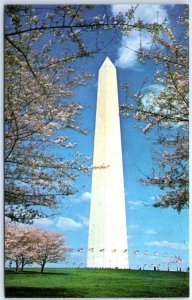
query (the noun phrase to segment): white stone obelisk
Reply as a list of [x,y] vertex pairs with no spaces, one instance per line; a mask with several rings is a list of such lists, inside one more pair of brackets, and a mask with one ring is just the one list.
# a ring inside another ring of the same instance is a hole
[[127,228],[126,223],[125,196],[124,191],[124,182],[122,156],[121,135],[120,127],[119,110],[117,79],[116,68],[107,56],[99,71],[99,75],[97,101],[96,118],[94,146],[92,182],[91,201],[89,231],[88,250],[87,267],[92,268],[129,268],[128,257]]

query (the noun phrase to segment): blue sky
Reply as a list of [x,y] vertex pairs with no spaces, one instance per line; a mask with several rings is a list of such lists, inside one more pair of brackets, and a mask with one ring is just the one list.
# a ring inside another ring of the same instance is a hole
[[[128,231],[129,259],[132,268],[142,267],[146,264],[145,268],[149,269],[156,265],[160,264],[160,269],[167,269],[167,263],[174,261],[174,256],[182,256],[182,269],[188,267],[188,211],[184,210],[179,214],[172,209],[167,209],[153,208],[152,206],[154,199],[161,191],[156,187],[141,186],[137,179],[138,177],[142,177],[142,173],[148,175],[153,165],[152,158],[152,144],[141,131],[134,127],[136,123],[134,120],[123,117],[121,119],[121,126],[126,202],[127,226]],[[136,61],[136,54],[133,50],[139,50],[139,36],[137,32],[133,32],[128,36],[123,36],[119,33],[119,42],[111,45],[105,49],[105,53],[100,53],[92,59],[83,59],[76,62],[75,65],[81,67],[86,67],[87,70],[94,73],[95,77],[90,81],[86,87],[79,88],[76,95],[72,100],[77,100],[88,106],[83,113],[81,122],[83,128],[87,128],[90,132],[85,136],[69,131],[71,142],[78,142],[74,150],[66,149],[64,155],[72,159],[74,152],[81,151],[85,156],[92,157],[93,153],[94,128],[95,122],[96,102],[98,71],[106,56],[108,55],[117,68],[119,91],[119,103],[125,103],[125,92],[119,87],[123,83],[128,81],[133,92],[137,90],[146,76],[151,79],[155,66],[151,63],[142,64]],[[60,208],[55,212],[59,214],[46,219],[40,219],[35,222],[35,226],[52,231],[63,232],[66,238],[66,245],[74,249],[64,263],[56,264],[48,264],[52,267],[71,267],[86,266],[86,261],[88,237],[88,231],[91,189],[91,174],[88,176],[81,176],[76,184],[79,192],[73,196],[62,199]],[[178,15],[183,9],[183,5],[176,5],[142,4],[136,12],[136,18],[140,18],[147,22],[161,22],[166,17],[170,25],[174,24]],[[125,12],[129,5],[114,5],[108,8],[115,14],[121,11]],[[149,49],[151,38],[147,35],[142,35],[143,48]],[[170,265],[170,269],[176,270],[180,265]],[[106,31],[103,36],[110,38],[110,32]],[[95,7],[99,14],[100,7]],[[80,247],[84,250],[79,252]],[[66,135],[66,131],[62,133]]]

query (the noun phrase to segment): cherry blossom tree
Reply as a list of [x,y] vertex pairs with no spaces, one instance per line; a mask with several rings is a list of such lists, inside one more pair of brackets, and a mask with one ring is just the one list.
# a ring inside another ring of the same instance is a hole
[[63,245],[65,241],[63,236],[61,233],[57,233],[39,230],[37,232],[37,241],[35,245],[35,249],[36,253],[34,257],[35,258],[35,262],[41,266],[41,273],[43,273],[45,266],[47,262],[56,263],[65,259],[66,255],[67,248]]
[[24,267],[27,264],[32,264],[34,261],[34,247],[33,243],[36,237],[36,229],[33,228],[21,227],[17,224],[13,224],[7,223],[5,225],[5,258],[6,260],[10,260],[15,262],[16,270],[17,272],[20,266],[22,272]]
[[5,261],[9,260],[11,256],[11,242],[15,232],[15,226],[9,224],[5,224],[5,246],[4,244],[5,248],[4,255]]
[[[59,149],[70,149],[76,147],[76,142],[70,140],[71,129],[86,135],[87,130],[81,126],[80,118],[84,108],[82,104],[83,100],[77,102],[72,99],[77,92],[79,87],[85,86],[93,75],[89,72],[79,67],[78,63],[80,59],[91,57],[108,46],[111,41],[102,40],[102,31],[107,30],[113,30],[115,39],[115,31],[124,29],[131,30],[139,24],[132,22],[134,9],[129,9],[126,15],[120,14],[114,17],[110,15],[108,7],[103,6],[103,14],[88,16],[88,12],[92,9],[91,5],[56,5],[46,7],[25,5],[6,5],[5,10],[5,137],[5,215],[15,221],[26,223],[31,223],[36,218],[47,216],[47,207],[53,210],[64,197],[76,193],[74,183],[80,174],[89,172],[91,168],[87,160],[77,151],[73,159],[68,159],[66,155],[56,154]],[[85,45],[89,35],[93,41],[94,37],[96,43]]]
[[[70,55],[68,50],[64,50],[63,57],[52,56],[51,52],[57,36],[56,32],[52,31],[52,39],[48,39],[46,31],[33,30],[39,23],[43,24],[44,19],[51,28],[52,19],[50,14],[38,21],[37,13],[31,6],[6,6],[6,17],[9,24],[5,31],[5,162],[5,209],[6,216],[16,221],[29,223],[35,218],[44,215],[38,207],[48,207],[52,209],[57,206],[57,197],[73,194],[75,190],[71,184],[77,177],[77,172],[87,172],[90,167],[83,167],[82,155],[78,153],[71,162],[64,157],[57,156],[47,150],[54,147],[73,148],[76,144],[69,141],[68,135],[61,135],[60,131],[64,129],[71,129],[86,134],[85,130],[81,129],[78,118],[84,107],[77,102],[66,100],[75,94],[75,88],[85,85],[92,75],[82,70],[77,71],[66,63],[71,62],[82,55],[84,50],[80,49]],[[58,41],[66,40],[68,36],[60,37]],[[70,43],[78,44],[76,40]]]
[[25,265],[32,264],[35,262],[41,266],[41,272],[43,273],[45,265],[48,262],[56,263],[65,259],[67,248],[64,246],[65,240],[61,233],[50,232],[33,227],[26,227],[11,223],[5,223],[5,260],[10,260],[15,262],[16,267],[16,271],[18,271],[20,266],[22,272]]
[[[180,34],[173,32],[176,30],[165,24],[156,24],[146,25],[141,22],[141,27],[151,35],[153,44],[150,50],[140,49],[138,53],[140,61],[144,63],[149,60],[154,62],[157,69],[154,78],[154,82],[151,84],[146,80],[139,91],[132,96],[132,103],[121,105],[121,113],[126,116],[131,116],[137,120],[142,124],[141,128],[146,135],[153,140],[156,147],[154,154],[154,158],[155,166],[150,175],[145,178],[140,178],[140,182],[145,185],[157,185],[165,192],[156,197],[154,207],[172,207],[178,211],[188,207],[189,201],[189,172],[188,168],[189,142],[188,132],[189,116],[189,61],[188,40],[189,34],[188,25],[189,21],[187,8],[178,19],[176,29],[179,28]],[[124,84],[124,88],[128,86]]]

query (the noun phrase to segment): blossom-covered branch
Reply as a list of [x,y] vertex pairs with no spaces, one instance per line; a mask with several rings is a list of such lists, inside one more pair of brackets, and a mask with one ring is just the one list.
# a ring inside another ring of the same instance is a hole
[[121,113],[125,116],[131,116],[143,124],[140,128],[143,130],[144,134],[148,135],[152,132],[152,138],[156,137],[154,143],[156,146],[156,152],[154,156],[155,167],[151,174],[145,178],[139,178],[141,183],[147,185],[157,185],[165,192],[156,198],[155,207],[172,207],[178,211],[189,206],[189,168],[188,164],[189,152],[189,138],[188,134],[189,118],[189,51],[188,38],[189,34],[188,25],[189,21],[187,8],[178,20],[177,25],[180,31],[180,37],[168,26],[163,25],[157,29],[153,23],[147,32],[151,34],[151,39],[153,43],[149,51],[141,48],[138,52],[139,59],[143,64],[149,60],[154,62],[157,69],[154,77],[154,81],[151,85],[146,80],[139,91],[133,95],[130,95],[130,103],[121,105]]

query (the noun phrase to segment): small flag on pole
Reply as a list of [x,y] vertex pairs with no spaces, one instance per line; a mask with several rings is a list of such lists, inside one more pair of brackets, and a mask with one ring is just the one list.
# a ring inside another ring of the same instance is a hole
[[89,247],[88,252],[93,252],[94,250],[94,248],[90,248]]
[[66,250],[70,252],[73,252],[74,249],[72,248],[67,248]]
[[141,267],[140,266],[140,264],[135,267],[137,268]]
[[81,253],[84,252],[84,249],[82,248],[80,248],[76,251]]
[[176,263],[182,263],[182,259],[179,255],[179,257],[177,257]]

